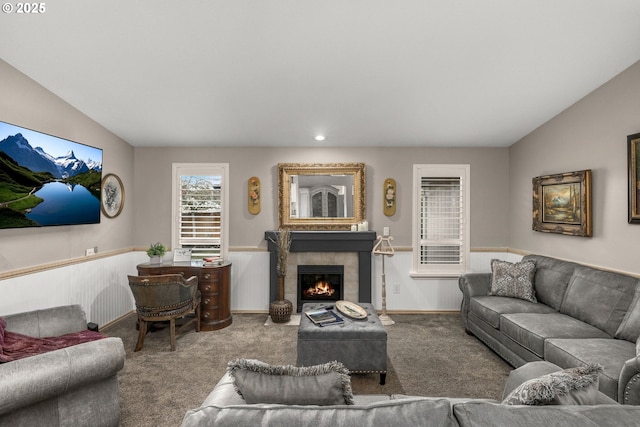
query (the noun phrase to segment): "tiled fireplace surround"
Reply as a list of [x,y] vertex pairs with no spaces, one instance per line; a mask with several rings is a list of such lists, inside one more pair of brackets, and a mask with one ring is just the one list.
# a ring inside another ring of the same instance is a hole
[[[291,231],[291,246],[287,264],[287,275],[285,281],[285,298],[294,303],[294,311],[298,311],[297,304],[297,265],[344,265],[344,299],[356,302],[371,302],[371,252],[377,234],[373,231],[363,232],[340,231]],[[277,249],[275,243],[277,236],[277,231],[266,231],[265,236],[270,254],[270,302],[277,299]]]

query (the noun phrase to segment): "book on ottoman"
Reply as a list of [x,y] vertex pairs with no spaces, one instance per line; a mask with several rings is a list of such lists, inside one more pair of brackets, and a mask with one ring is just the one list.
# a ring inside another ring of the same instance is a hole
[[344,319],[337,314],[332,310],[321,309],[305,312],[306,316],[315,324],[319,326],[326,326],[344,323]]

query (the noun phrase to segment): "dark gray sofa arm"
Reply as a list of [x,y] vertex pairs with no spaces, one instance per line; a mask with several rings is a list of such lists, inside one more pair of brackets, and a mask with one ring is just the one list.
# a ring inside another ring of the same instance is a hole
[[469,310],[470,297],[481,295],[488,295],[491,285],[491,273],[467,273],[459,277],[459,287],[463,294],[463,299],[461,305],[461,316],[466,329],[467,323],[467,318]]
[[35,403],[60,396],[70,391],[117,375],[118,371],[123,368],[125,357],[124,347],[121,339],[110,337],[18,360],[0,365],[0,416],[20,408],[26,407]]
[[623,404],[640,405],[640,363],[639,356],[626,361],[622,368],[618,382],[618,401]]

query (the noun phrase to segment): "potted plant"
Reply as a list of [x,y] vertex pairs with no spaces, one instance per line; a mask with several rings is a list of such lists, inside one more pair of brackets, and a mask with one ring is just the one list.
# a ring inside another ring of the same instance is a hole
[[150,258],[150,264],[162,264],[162,258],[165,254],[167,250],[166,246],[159,242],[155,243],[156,244],[151,244],[148,250],[147,249],[147,254]]

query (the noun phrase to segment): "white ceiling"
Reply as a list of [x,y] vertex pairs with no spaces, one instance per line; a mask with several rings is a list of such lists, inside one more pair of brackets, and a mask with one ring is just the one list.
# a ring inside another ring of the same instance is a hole
[[[43,14],[0,13],[0,57],[134,146],[447,146],[504,147],[512,144],[640,59],[640,0],[173,0],[46,0]],[[317,133],[326,134],[327,140],[321,143],[312,138]]]

